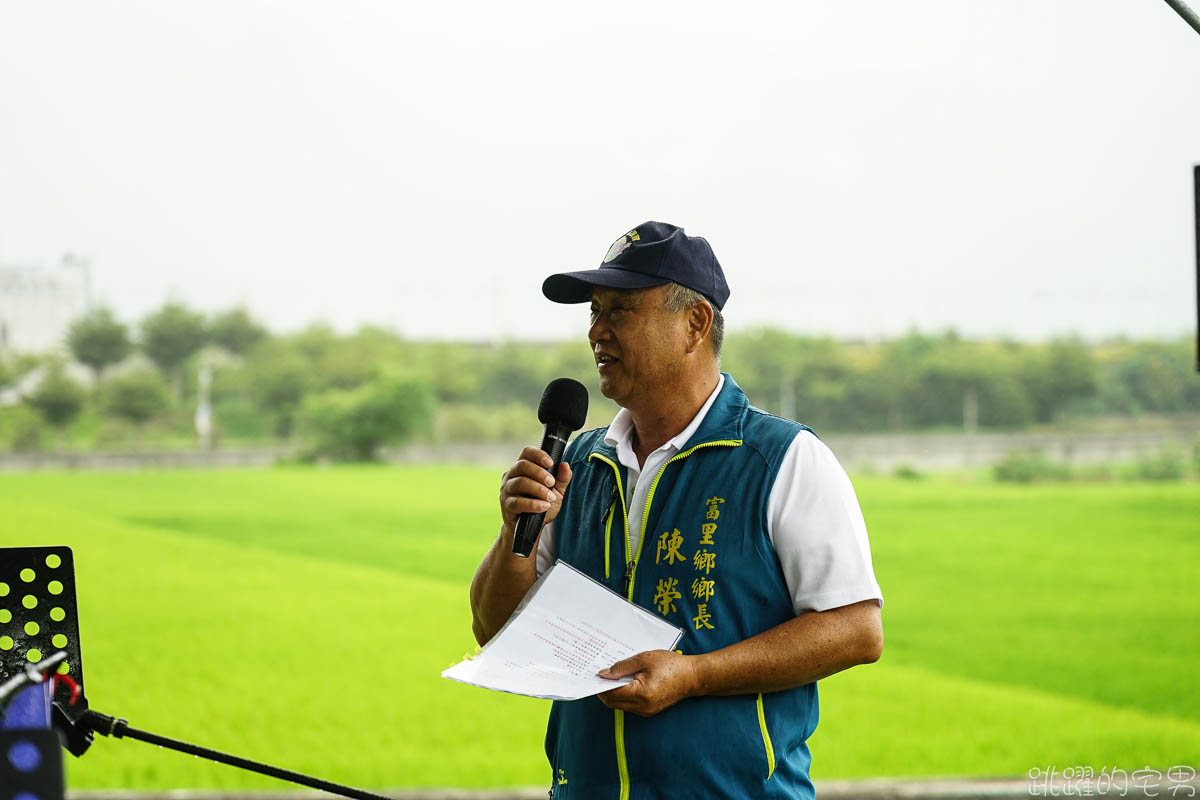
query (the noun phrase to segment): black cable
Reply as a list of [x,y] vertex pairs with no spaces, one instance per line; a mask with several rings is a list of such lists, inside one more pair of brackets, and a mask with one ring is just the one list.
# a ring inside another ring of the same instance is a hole
[[1164,0],[1194,29],[1200,34],[1200,17],[1182,0]]
[[322,780],[298,773],[161,736],[129,727],[125,719],[118,719],[90,710],[81,718],[80,723],[100,734],[117,738],[127,737],[250,771],[357,800],[393,800],[384,796]]

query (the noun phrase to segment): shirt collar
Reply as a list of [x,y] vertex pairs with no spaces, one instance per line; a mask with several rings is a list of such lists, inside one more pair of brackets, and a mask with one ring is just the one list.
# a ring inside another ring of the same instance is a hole
[[[632,449],[633,421],[631,415],[626,408],[621,408],[608,428],[603,441],[610,446],[616,448],[618,459],[624,466],[639,470],[637,458]],[[656,451],[678,452],[699,428],[725,383],[725,377],[722,373],[715,388],[690,423],[678,434],[666,442]]]

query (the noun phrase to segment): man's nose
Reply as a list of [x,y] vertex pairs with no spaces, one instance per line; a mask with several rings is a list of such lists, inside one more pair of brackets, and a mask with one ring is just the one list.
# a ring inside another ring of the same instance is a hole
[[588,334],[589,341],[594,344],[600,341],[610,338],[610,330],[606,318],[604,314],[598,314],[589,329]]

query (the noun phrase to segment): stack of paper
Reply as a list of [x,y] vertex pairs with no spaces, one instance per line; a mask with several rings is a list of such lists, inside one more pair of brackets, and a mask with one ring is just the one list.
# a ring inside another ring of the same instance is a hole
[[546,699],[571,700],[597,694],[632,682],[632,678],[612,680],[597,677],[599,671],[642,651],[675,648],[684,631],[649,611],[634,604],[560,560],[538,580],[506,624],[477,655],[442,672],[442,677],[485,688]]

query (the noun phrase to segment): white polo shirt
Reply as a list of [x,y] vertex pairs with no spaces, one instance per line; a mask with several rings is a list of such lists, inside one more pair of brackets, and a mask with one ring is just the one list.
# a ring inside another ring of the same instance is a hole
[[[799,431],[785,455],[771,491],[768,508],[768,533],[780,562],[796,613],[827,610],[870,599],[883,603],[882,593],[874,575],[865,522],[850,480],[830,449],[809,431]],[[631,553],[637,552],[644,509],[651,482],[638,480],[642,472],[655,476],[664,463],[678,453],[699,427],[725,383],[722,374],[715,389],[686,428],[647,456],[645,464],[640,467],[632,448],[633,420],[627,409],[620,409],[604,437],[607,444],[616,448],[618,460],[628,470],[626,491]],[[553,523],[546,525],[540,537],[535,563],[539,576],[554,563]]]

